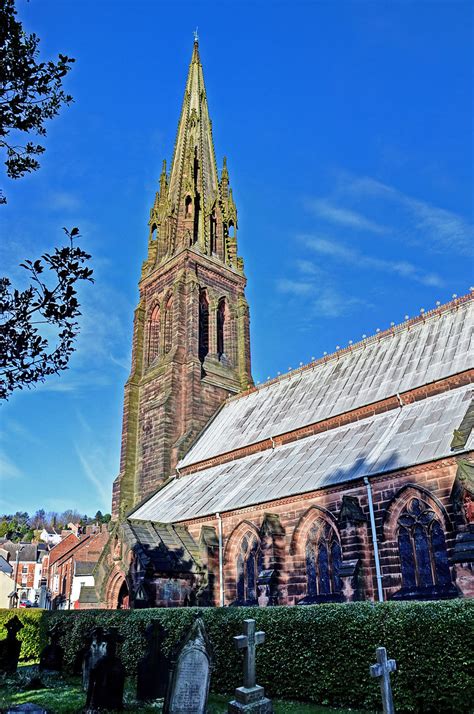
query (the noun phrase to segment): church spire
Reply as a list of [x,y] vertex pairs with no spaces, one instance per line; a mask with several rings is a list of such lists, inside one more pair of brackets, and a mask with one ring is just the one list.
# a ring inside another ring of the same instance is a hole
[[150,242],[150,252],[146,266],[147,271],[151,270],[164,260],[187,248],[218,259],[228,266],[242,272],[242,261],[237,259],[235,234],[237,226],[236,211],[233,201],[229,202],[228,174],[225,161],[221,183],[218,176],[212,132],[212,123],[210,119],[202,67],[199,54],[199,44],[196,30],[194,41],[169,177],[165,168],[160,179],[160,190],[150,218],[150,229],[157,228],[157,243]]

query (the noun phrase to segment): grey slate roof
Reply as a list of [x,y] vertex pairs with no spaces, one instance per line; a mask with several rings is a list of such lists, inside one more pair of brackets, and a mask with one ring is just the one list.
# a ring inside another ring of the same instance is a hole
[[96,566],[96,562],[80,561],[75,561],[74,572],[75,576],[85,576],[92,575]]
[[465,386],[380,414],[286,444],[174,479],[134,512],[132,519],[166,523],[177,522],[265,502],[271,500],[316,490],[321,488],[426,462],[452,455],[451,444],[453,433],[463,419],[472,397],[472,387]]
[[138,550],[146,565],[151,564],[155,572],[165,573],[186,572],[195,572],[199,558],[199,549],[185,528],[178,526],[173,526],[162,523],[148,523],[146,518],[138,521],[130,520],[124,525],[124,534],[128,543]]
[[299,370],[270,384],[262,386],[250,394],[230,399],[224,406],[177,466],[181,468],[239,448],[363,406],[466,370],[474,366],[473,324],[474,302],[470,299],[464,302],[427,316],[424,322],[404,325],[394,328],[392,333],[373,337],[354,346],[352,350],[315,364],[313,368]]

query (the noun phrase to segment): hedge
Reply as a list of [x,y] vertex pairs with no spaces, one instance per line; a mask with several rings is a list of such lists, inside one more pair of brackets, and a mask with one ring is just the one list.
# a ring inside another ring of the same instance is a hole
[[[437,712],[462,714],[472,711],[472,694],[474,690],[474,602],[468,599],[439,602],[408,602],[333,604],[299,607],[241,608],[208,608],[200,610],[214,651],[213,691],[228,693],[241,684],[242,672],[241,656],[234,649],[232,637],[241,632],[243,619],[253,617],[266,633],[265,643],[257,648],[257,681],[275,698],[307,701],[338,707],[381,709],[379,685],[369,674],[369,665],[375,661],[375,648],[381,645],[386,646],[389,656],[397,660],[397,672],[391,676],[396,712]],[[198,608],[162,608],[145,610],[113,611],[104,610],[44,612],[24,611],[19,615],[28,626],[22,631],[23,657],[38,656],[47,625],[60,621],[63,628],[62,643],[65,648],[65,662],[71,667],[84,634],[95,625],[117,626],[126,638],[121,650],[121,656],[129,674],[133,675],[145,648],[144,631],[150,620],[157,618],[168,632],[163,648],[170,653],[191,622]],[[0,625],[11,616],[11,611],[0,611]]]

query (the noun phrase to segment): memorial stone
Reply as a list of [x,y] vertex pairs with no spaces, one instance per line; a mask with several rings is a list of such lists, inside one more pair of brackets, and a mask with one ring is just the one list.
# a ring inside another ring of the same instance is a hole
[[17,615],[14,615],[5,625],[7,632],[7,637],[0,641],[0,672],[9,673],[16,673],[21,647],[21,642],[17,640],[17,635],[20,630],[23,629],[23,625]]
[[255,620],[251,619],[246,619],[243,624],[244,634],[233,638],[236,649],[244,651],[243,678],[243,687],[238,687],[235,691],[235,699],[228,704],[228,713],[231,714],[245,713],[250,714],[273,714],[273,708],[271,700],[265,697],[264,692],[264,688],[256,684],[256,646],[264,642],[266,634],[262,631],[255,632]]
[[165,697],[167,686],[169,679],[169,664],[167,658],[162,651],[162,647],[166,632],[158,620],[153,620],[148,626],[145,631],[145,637],[147,641],[147,650],[145,656],[138,662],[137,679],[137,699],[140,701],[149,701]]
[[54,625],[50,630],[48,634],[50,641],[50,643],[44,647],[40,655],[39,669],[42,671],[52,671],[61,672],[63,665],[64,649],[59,643],[59,639],[62,631],[58,625]]
[[125,668],[116,654],[117,645],[125,640],[119,633],[117,627],[110,627],[104,636],[105,646],[105,654],[97,662],[90,672],[86,703],[86,708],[89,712],[102,709],[109,710],[121,710],[123,706],[123,695],[125,679]]
[[88,692],[90,673],[100,659],[106,654],[106,644],[104,636],[104,631],[102,627],[96,627],[86,636],[86,643],[82,661],[82,684],[84,691]]
[[164,714],[205,714],[207,705],[212,661],[212,651],[205,630],[204,624],[201,618],[197,617],[175,657],[172,666],[170,681],[164,708]]
[[391,690],[390,673],[396,671],[396,661],[392,659],[387,659],[387,653],[385,647],[380,647],[376,649],[377,663],[370,666],[370,672],[371,676],[379,679],[381,691],[384,714],[395,714],[392,694]]

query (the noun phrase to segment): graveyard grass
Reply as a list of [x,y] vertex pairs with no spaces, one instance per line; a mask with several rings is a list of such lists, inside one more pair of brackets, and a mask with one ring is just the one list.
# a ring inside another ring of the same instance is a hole
[[[0,688],[0,712],[12,705],[17,705],[28,702],[34,703],[44,708],[52,714],[75,714],[83,709],[85,705],[85,694],[80,685],[80,678],[63,676],[54,687],[19,691],[13,685],[13,680],[9,681],[7,685]],[[306,704],[299,702],[286,702],[273,700],[275,714],[336,714],[357,714],[357,710],[349,709],[331,709],[312,704]],[[134,691],[133,682],[129,681],[126,683],[124,712],[131,714],[150,714],[160,712],[162,707],[153,704],[139,704],[133,701]],[[227,710],[227,703],[232,698],[232,694],[226,695],[209,694],[208,714],[224,714]],[[18,669],[21,673],[22,666]]]

